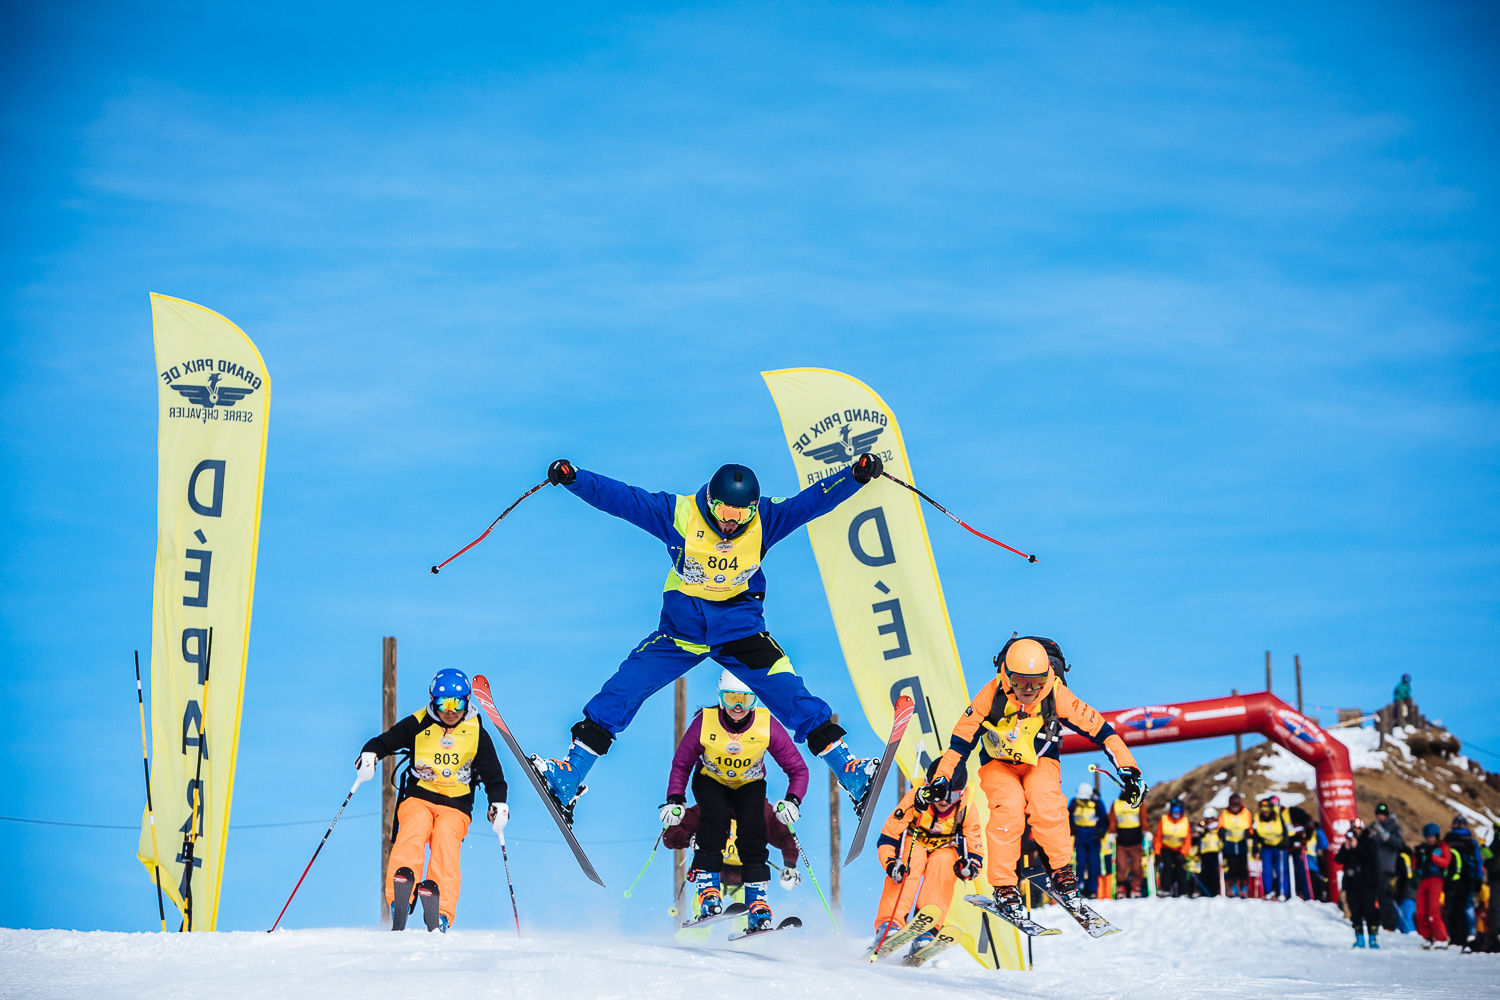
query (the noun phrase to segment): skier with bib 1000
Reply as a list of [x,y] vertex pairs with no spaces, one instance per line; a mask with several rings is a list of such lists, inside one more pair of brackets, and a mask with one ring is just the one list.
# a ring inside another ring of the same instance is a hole
[[559,759],[531,758],[568,817],[588,771],[630,722],[646,698],[710,656],[744,682],[758,699],[829,767],[859,809],[879,759],[853,757],[829,705],[809,692],[785,653],[766,630],[763,614],[765,579],[760,563],[768,549],[808,522],[832,510],[883,471],[880,457],[864,452],[848,468],[814,483],[792,498],[762,498],[755,472],[742,465],[724,465],[695,494],[652,493],[580,468],[561,458],[550,465],[547,478],[596,508],[638,526],[666,544],[672,565],[665,584],[659,627],[640,642],[583,709],[583,719],[574,725],[567,755]]
[[998,675],[981,689],[954,727],[949,745],[929,782],[920,790],[917,802],[933,801],[946,795],[956,769],[978,745],[981,759],[978,776],[991,808],[986,831],[988,852],[987,879],[993,888],[996,906],[1009,920],[1025,917],[1017,869],[1023,833],[1029,820],[1033,838],[1047,856],[1052,889],[1071,908],[1080,904],[1078,882],[1072,863],[1074,848],[1067,805],[1061,786],[1059,751],[1064,726],[1086,737],[1102,748],[1115,764],[1123,784],[1122,795],[1130,805],[1138,804],[1143,794],[1140,768],[1122,739],[1096,710],[1081,700],[1063,684],[1060,675],[1068,668],[1055,641],[1038,637],[1011,638],[994,659]]
[[[454,917],[460,886],[460,848],[471,821],[475,778],[484,785],[489,802],[487,817],[497,834],[502,833],[508,819],[507,786],[493,742],[481,723],[477,708],[470,705],[470,681],[462,671],[450,668],[438,671],[430,685],[428,707],[398,721],[392,728],[366,742],[356,764],[360,779],[373,779],[376,761],[393,753],[409,753],[411,760],[396,808],[397,828],[386,875],[386,900],[391,909],[393,931],[403,929],[418,900],[422,901],[427,929],[446,932]],[[426,881],[415,881],[430,848]]]
[[658,813],[665,829],[683,821],[689,779],[700,812],[692,868],[695,875],[697,914],[700,919],[722,911],[721,875],[732,818],[736,826],[735,842],[742,876],[749,930],[766,930],[772,928],[772,911],[767,899],[770,873],[768,862],[768,832],[765,822],[767,753],[789,778],[786,794],[775,804],[775,815],[786,825],[796,824],[808,783],[808,770],[786,729],[766,711],[756,709],[756,695],[727,668],[720,675],[718,704],[703,709],[686,730],[673,758],[666,798]]

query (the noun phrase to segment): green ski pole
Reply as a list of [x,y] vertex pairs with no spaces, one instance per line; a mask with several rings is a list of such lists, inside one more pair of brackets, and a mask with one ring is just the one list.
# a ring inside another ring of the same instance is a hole
[[830,905],[819,884],[806,851],[796,833],[795,828],[792,824],[787,824],[787,829],[791,834],[813,885],[836,933],[839,933],[838,924]]
[[645,865],[638,874],[635,879],[624,892],[624,898],[630,898],[634,888],[652,865],[658,849],[662,841],[665,832],[665,828],[657,834],[649,856]]

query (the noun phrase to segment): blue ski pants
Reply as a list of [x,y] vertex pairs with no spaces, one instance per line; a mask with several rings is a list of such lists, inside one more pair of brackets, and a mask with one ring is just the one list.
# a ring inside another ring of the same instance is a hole
[[808,734],[831,719],[830,705],[810,693],[777,643],[765,631],[711,647],[680,640],[658,631],[647,636],[627,657],[599,691],[584,707],[584,716],[615,736],[626,729],[646,699],[708,657],[713,659],[740,679],[792,734],[795,742],[805,742]]
[[1100,841],[1078,838],[1075,842],[1075,855],[1076,873],[1084,899],[1093,899],[1097,897],[1098,881],[1101,874],[1101,858]]
[[1274,894],[1291,895],[1291,890],[1288,867],[1287,850],[1281,847],[1262,846],[1261,853],[1263,895],[1270,896]]

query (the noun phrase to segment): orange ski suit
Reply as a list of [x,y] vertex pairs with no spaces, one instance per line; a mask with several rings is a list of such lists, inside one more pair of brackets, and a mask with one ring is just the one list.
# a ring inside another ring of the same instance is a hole
[[991,808],[986,830],[988,853],[987,879],[992,887],[1018,886],[1017,865],[1026,822],[1053,869],[1072,863],[1074,847],[1068,820],[1067,800],[1062,791],[1058,755],[1064,726],[1087,737],[1106,752],[1116,768],[1139,766],[1122,739],[1096,710],[1075,696],[1050,669],[1046,686],[1030,707],[1023,706],[1012,692],[1003,671],[981,689],[953,728],[950,744],[940,760],[934,776],[949,779],[977,745],[982,756],[978,776]]
[[907,792],[884,825],[877,843],[877,856],[883,872],[891,860],[900,858],[910,869],[899,884],[887,876],[874,922],[877,932],[887,920],[903,926],[914,908],[936,905],[941,911],[939,926],[945,920],[957,876],[956,867],[965,856],[982,864],[983,828],[977,811],[968,809],[967,795],[951,810],[941,813],[931,807],[916,807],[914,788]]

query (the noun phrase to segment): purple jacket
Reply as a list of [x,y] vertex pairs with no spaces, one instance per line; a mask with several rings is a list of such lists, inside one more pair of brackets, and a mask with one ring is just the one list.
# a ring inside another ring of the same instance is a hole
[[[801,802],[806,794],[809,778],[809,771],[789,734],[779,722],[772,717],[770,724],[769,754],[788,776],[787,796]],[[674,755],[666,795],[685,795],[690,776],[700,761],[702,717],[701,712],[695,714]],[[760,708],[748,713],[737,726],[720,707],[719,712],[719,724],[729,732],[743,733],[751,726]]]

